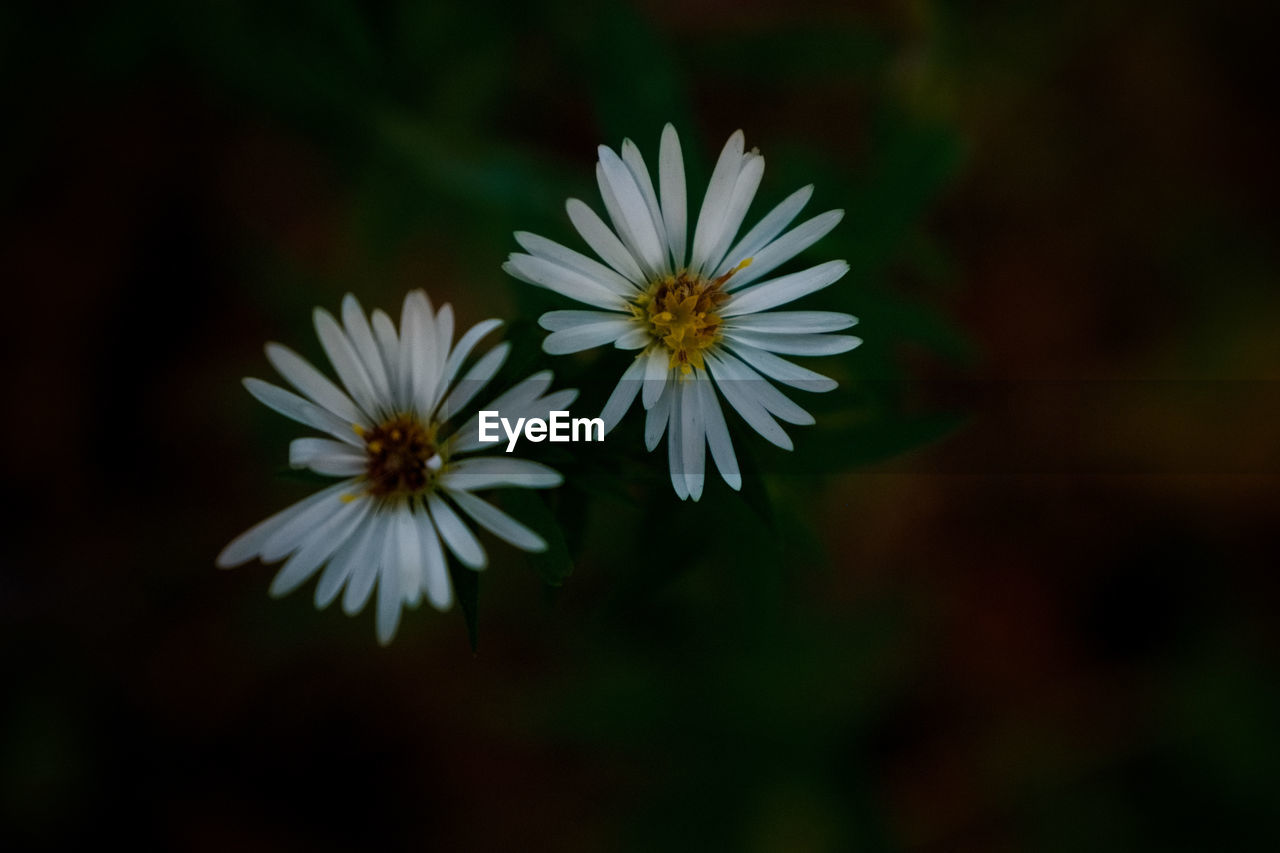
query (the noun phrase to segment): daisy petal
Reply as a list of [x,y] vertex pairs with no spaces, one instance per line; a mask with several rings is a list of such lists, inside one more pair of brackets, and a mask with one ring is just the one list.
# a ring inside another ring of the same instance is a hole
[[645,367],[642,398],[644,408],[648,409],[652,407],[662,393],[666,386],[668,377],[671,371],[669,365],[670,357],[667,350],[661,346],[654,346],[645,357]]
[[726,322],[726,328],[741,331],[755,331],[776,334],[808,334],[838,331],[851,327],[858,322],[855,316],[843,313],[820,311],[778,311],[768,313],[747,315],[733,318]]
[[325,527],[317,528],[306,543],[287,560],[274,578],[269,588],[269,596],[281,597],[290,593],[312,576],[328,558],[338,550],[362,521],[370,506],[369,501],[353,501],[344,506]]
[[659,178],[662,216],[666,229],[666,236],[674,269],[683,267],[686,248],[687,231],[686,186],[682,152],[677,132],[669,122],[664,128],[661,137],[659,157]]
[[415,506],[414,511],[414,519],[419,531],[419,538],[424,558],[424,569],[422,582],[428,599],[434,608],[441,611],[449,609],[453,601],[452,587],[448,572],[445,558],[438,534],[427,513],[421,506]]
[[437,416],[442,421],[448,420],[465,410],[478,393],[489,383],[505,361],[510,351],[510,343],[503,342],[481,357],[455,385],[443,403],[437,407]]
[[267,359],[282,377],[307,398],[326,409],[342,420],[351,423],[366,422],[366,418],[347,394],[341,390],[313,366],[291,349],[276,343],[268,343],[265,348]]
[[368,374],[378,400],[387,401],[391,400],[391,387],[389,378],[381,351],[359,302],[353,294],[348,293],[344,298],[342,305],[342,313],[343,325]]
[[387,646],[398,625],[403,602],[402,581],[400,570],[401,549],[399,533],[401,517],[409,511],[407,505],[396,510],[390,517],[386,538],[383,544],[380,566],[376,579],[375,620],[377,637],[380,645]]
[[674,386],[669,393],[663,395],[670,398],[669,424],[667,445],[669,474],[675,491],[680,500],[687,500],[689,496],[687,479],[684,475],[683,454],[683,443],[681,433],[680,406],[681,398]]
[[[268,407],[289,418],[333,436],[342,441],[357,447],[362,447],[362,443],[352,428],[353,424],[345,422],[333,413],[282,388],[254,378],[245,378],[242,383],[252,396]],[[360,425],[367,426],[371,423],[362,418]]]
[[615,312],[578,310],[555,310],[543,313],[538,321],[539,326],[545,330],[555,332],[605,322],[610,322],[630,317],[632,315]]
[[560,485],[564,478],[553,469],[533,461],[515,458],[481,457],[460,460],[450,464],[438,479],[443,487],[472,491],[499,486],[512,486],[526,488],[548,488]]
[[502,269],[519,280],[540,286],[574,300],[597,307],[620,310],[625,307],[622,297],[582,274],[540,258],[520,253],[512,253]]
[[697,380],[695,384],[701,396],[701,408],[708,443],[712,457],[725,482],[734,490],[741,490],[742,479],[731,438],[709,374],[701,368],[696,369]]
[[301,547],[308,539],[313,530],[330,525],[352,501],[349,480],[318,493],[324,498],[308,506],[306,510],[279,527],[262,545],[260,556],[263,563],[276,562]]
[[734,344],[730,348],[734,354],[763,374],[783,384],[803,390],[818,393],[834,390],[839,385],[835,380],[793,363],[766,351],[742,344]]
[[830,232],[843,219],[843,210],[833,210],[810,219],[783,235],[754,254],[751,265],[735,275],[726,286],[726,290],[733,291],[759,279],[795,256]]
[[463,564],[472,569],[483,569],[487,562],[487,557],[479,541],[453,509],[434,493],[429,493],[426,499],[430,516],[445,543]]
[[725,339],[737,343],[745,344],[763,350],[782,354],[810,356],[825,356],[843,353],[853,349],[862,343],[861,339],[854,336],[827,334],[772,334],[760,332],[725,330]]
[[315,328],[322,345],[334,368],[353,400],[371,419],[379,416],[378,399],[371,380],[352,343],[334,317],[322,308],[316,308],[313,315]]
[[334,440],[308,437],[296,439],[290,443],[289,456],[289,466],[296,468],[310,468],[318,473],[336,476],[356,476],[364,473],[367,466],[366,455],[348,444]]
[[646,414],[645,431],[645,442],[647,450],[651,452],[656,448],[667,427],[675,397],[675,385],[672,384],[661,394]]
[[671,272],[666,228],[651,175],[638,148],[630,139],[623,141],[621,156],[644,200],[654,226],[660,248],[662,272]]
[[744,145],[743,131],[737,130],[727,141],[713,170],[695,228],[690,270],[696,274],[701,272],[710,265],[710,254],[722,235],[729,203],[743,163]]
[[754,256],[779,234],[799,213],[811,198],[814,189],[813,185],[808,185],[793,193],[776,206],[751,229],[741,239],[727,254],[715,271],[714,276],[722,275],[745,259]]
[[747,384],[737,380],[731,369],[726,371],[723,362],[716,357],[707,357],[707,365],[719,391],[751,428],[773,444],[787,450],[793,449],[793,444],[783,428],[776,422],[764,406],[751,391]]
[[588,205],[577,199],[569,199],[566,203],[566,210],[574,227],[594,252],[607,264],[624,277],[638,285],[643,284],[646,279],[636,259],[619,238]]
[[373,512],[370,517],[371,521],[363,550],[354,560],[354,565],[343,596],[342,607],[345,613],[352,615],[361,611],[368,601],[378,575],[385,551],[385,544],[390,536],[390,520],[388,514]]
[[545,338],[542,345],[544,351],[553,355],[560,355],[573,353],[599,346],[606,343],[611,343],[634,329],[634,321],[628,318],[612,320],[607,322],[581,326],[552,333]]
[[631,406],[640,390],[641,380],[646,362],[643,357],[637,357],[627,368],[606,403],[600,416],[604,423],[604,433],[608,434]]
[[732,295],[720,311],[720,315],[725,318],[761,312],[795,300],[829,286],[846,274],[849,268],[845,261],[838,260],[828,262],[765,282]]
[[598,176],[601,192],[619,235],[632,249],[642,268],[658,275],[666,270],[663,246],[650,211],[631,171],[616,153],[606,146],[599,146]]
[[642,327],[635,328],[618,337],[614,343],[615,348],[623,350],[632,350],[641,349],[649,345],[652,341],[652,336],[648,329]]
[[815,422],[813,416],[786,396],[752,369],[727,353],[721,353],[717,357],[720,363],[721,373],[726,380],[734,382],[746,393],[751,396],[773,415],[786,422],[798,425],[809,425]]
[[681,457],[687,489],[692,500],[698,501],[702,494],[705,481],[705,443],[704,420],[701,407],[701,397],[695,386],[698,380],[694,378],[687,378],[679,382],[681,431]]
[[[347,539],[330,561],[322,574],[315,591],[315,606],[319,609],[324,609],[331,603],[351,575],[356,565],[366,560],[366,556],[374,526],[373,513],[367,511]],[[367,506],[372,507],[371,502],[364,502]]]
[[515,238],[518,244],[530,254],[580,274],[602,285],[611,291],[627,299],[631,298],[637,291],[636,285],[616,271],[602,263],[548,239],[526,232],[515,232]]
[[344,490],[354,486],[354,481],[346,481],[314,494],[274,514],[233,539],[220,553],[214,561],[219,568],[232,568],[246,563],[259,555],[265,542],[281,528],[316,504],[326,500],[332,495],[340,495]]
[[764,171],[764,158],[758,154],[750,153],[744,156],[743,164],[724,212],[720,236],[708,253],[705,267],[708,271],[717,267],[724,257],[736,235],[759,186]]
[[527,552],[544,552],[548,545],[542,537],[504,512],[467,491],[457,490],[450,490],[449,494],[456,504],[482,527],[510,544]]

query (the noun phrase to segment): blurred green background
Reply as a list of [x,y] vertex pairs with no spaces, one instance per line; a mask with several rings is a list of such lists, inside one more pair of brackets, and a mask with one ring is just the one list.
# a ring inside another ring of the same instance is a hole
[[[6,700],[0,708],[0,841],[8,850],[116,838],[177,849],[380,849],[868,851],[1246,850],[1280,848],[1276,621],[1280,454],[1276,133],[1273,4],[841,2],[575,3],[137,2],[64,7],[7,3],[0,13],[5,112],[3,146],[7,514],[0,596]],[[279,603],[265,595],[272,568],[216,572],[212,558],[234,534],[313,488],[284,470],[291,425],[250,400],[238,378],[270,375],[261,343],[278,339],[319,361],[309,313],[355,291],[366,306],[394,309],[414,286],[453,303],[463,323],[502,316],[517,347],[508,378],[548,365],[598,407],[627,356],[611,351],[553,360],[538,351],[537,313],[563,304],[499,272],[516,228],[577,245],[562,208],[570,194],[595,204],[594,146],[634,138],[652,163],[663,122],[680,128],[696,200],[724,137],[741,126],[769,163],[753,218],[801,184],[816,183],[812,212],[842,206],[846,221],[800,260],[849,259],[851,275],[806,304],[858,314],[864,347],[812,365],[843,381],[835,394],[800,399],[819,416],[788,455],[737,431],[749,483],[740,496],[715,481],[700,504],[680,504],[666,480],[664,454],[644,454],[633,421],[604,447],[545,457],[570,475],[564,489],[518,508],[566,530],[550,556],[535,560],[496,544],[479,590],[476,652],[461,613],[410,612],[392,648],[376,646],[371,616],[313,611],[310,587]]]

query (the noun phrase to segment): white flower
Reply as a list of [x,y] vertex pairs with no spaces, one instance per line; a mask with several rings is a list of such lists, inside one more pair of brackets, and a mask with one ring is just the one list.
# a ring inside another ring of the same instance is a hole
[[[455,415],[476,410],[467,406],[493,377],[507,356],[510,344],[502,343],[478,358],[464,374],[460,369],[480,340],[502,324],[497,319],[478,323],[453,346],[454,316],[448,304],[436,312],[420,289],[405,297],[398,334],[388,314],[376,309],[368,320],[354,296],[344,297],[341,324],[323,308],[313,314],[318,335],[345,391],[294,352],[278,344],[267,344],[267,359],[302,396],[255,378],[243,380],[250,393],[265,405],[330,437],[297,438],[290,445],[290,465],[344,479],[258,524],[231,542],[217,558],[217,566],[231,568],[257,557],[267,564],[289,557],[271,583],[270,594],[281,597],[297,588],[327,563],[315,592],[316,607],[325,608],[345,585],[343,608],[349,615],[362,611],[377,584],[377,636],[384,645],[396,634],[402,605],[416,607],[424,595],[440,611],[451,607],[453,595],[441,542],[469,569],[484,568],[487,554],[457,510],[500,538],[526,551],[543,551],[547,544],[534,532],[472,492],[499,486],[545,488],[559,485],[563,478],[554,470],[530,460],[472,455],[481,450],[476,415],[455,430],[447,427]],[[578,392],[563,390],[544,396],[552,377],[548,370],[521,381],[486,407],[512,417],[546,417],[550,410],[565,409]]]
[[849,314],[815,311],[774,311],[769,310],[831,285],[849,270],[845,261],[834,261],[765,281],[759,280],[827,234],[843,218],[843,210],[824,212],[783,233],[811,197],[812,185],[796,191],[734,242],[762,177],[764,161],[757,151],[745,152],[741,130],[729,137],[712,174],[687,254],[686,191],[682,155],[676,130],[668,123],[660,140],[657,190],[636,145],[625,139],[620,155],[604,145],[599,148],[597,180],[612,229],[584,202],[570,198],[566,209],[576,230],[604,263],[536,235],[517,231],[516,240],[528,253],[513,253],[503,268],[512,276],[600,309],[552,311],[541,316],[539,324],[550,332],[542,346],[550,354],[567,354],[606,344],[640,351],[616,387],[601,413],[607,431],[617,424],[640,391],[646,414],[645,441],[651,452],[666,431],[671,478],[678,497],[699,499],[703,489],[706,445],[726,483],[739,490],[741,476],[716,389],[755,431],[782,448],[792,450],[791,440],[777,420],[804,426],[815,419],[767,380],[811,391],[831,391],[837,383],[777,355],[828,355],[846,352],[862,342],[856,337],[832,334],[858,322]]

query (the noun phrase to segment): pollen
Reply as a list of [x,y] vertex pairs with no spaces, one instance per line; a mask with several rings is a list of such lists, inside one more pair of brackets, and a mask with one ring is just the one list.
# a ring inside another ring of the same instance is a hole
[[679,368],[682,375],[689,375],[695,367],[704,368],[704,354],[720,341],[722,321],[717,309],[729,298],[723,287],[730,277],[750,264],[752,259],[748,258],[721,276],[714,278],[693,275],[684,270],[652,282],[647,291],[636,300],[630,309],[637,320],[647,323],[652,337],[669,351],[669,368]]
[[375,427],[362,430],[360,434],[365,441],[367,460],[365,480],[367,493],[377,497],[408,497],[424,493],[431,487],[440,464],[430,465],[433,459],[438,460],[435,437],[436,425],[424,426],[414,415],[397,415]]

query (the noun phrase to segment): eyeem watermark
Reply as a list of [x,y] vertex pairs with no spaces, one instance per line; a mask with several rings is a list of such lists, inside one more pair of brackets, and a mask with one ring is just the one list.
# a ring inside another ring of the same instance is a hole
[[[604,441],[604,423],[602,418],[571,418],[569,411],[550,411],[548,421],[541,418],[518,418],[513,426],[509,419],[500,416],[499,412],[481,410],[479,414],[478,437],[482,443],[496,443],[502,440],[497,431],[500,424],[508,440],[506,452],[512,452],[522,434],[526,440],[537,443],[547,440],[554,442]],[[592,439],[593,429],[596,437]]]

